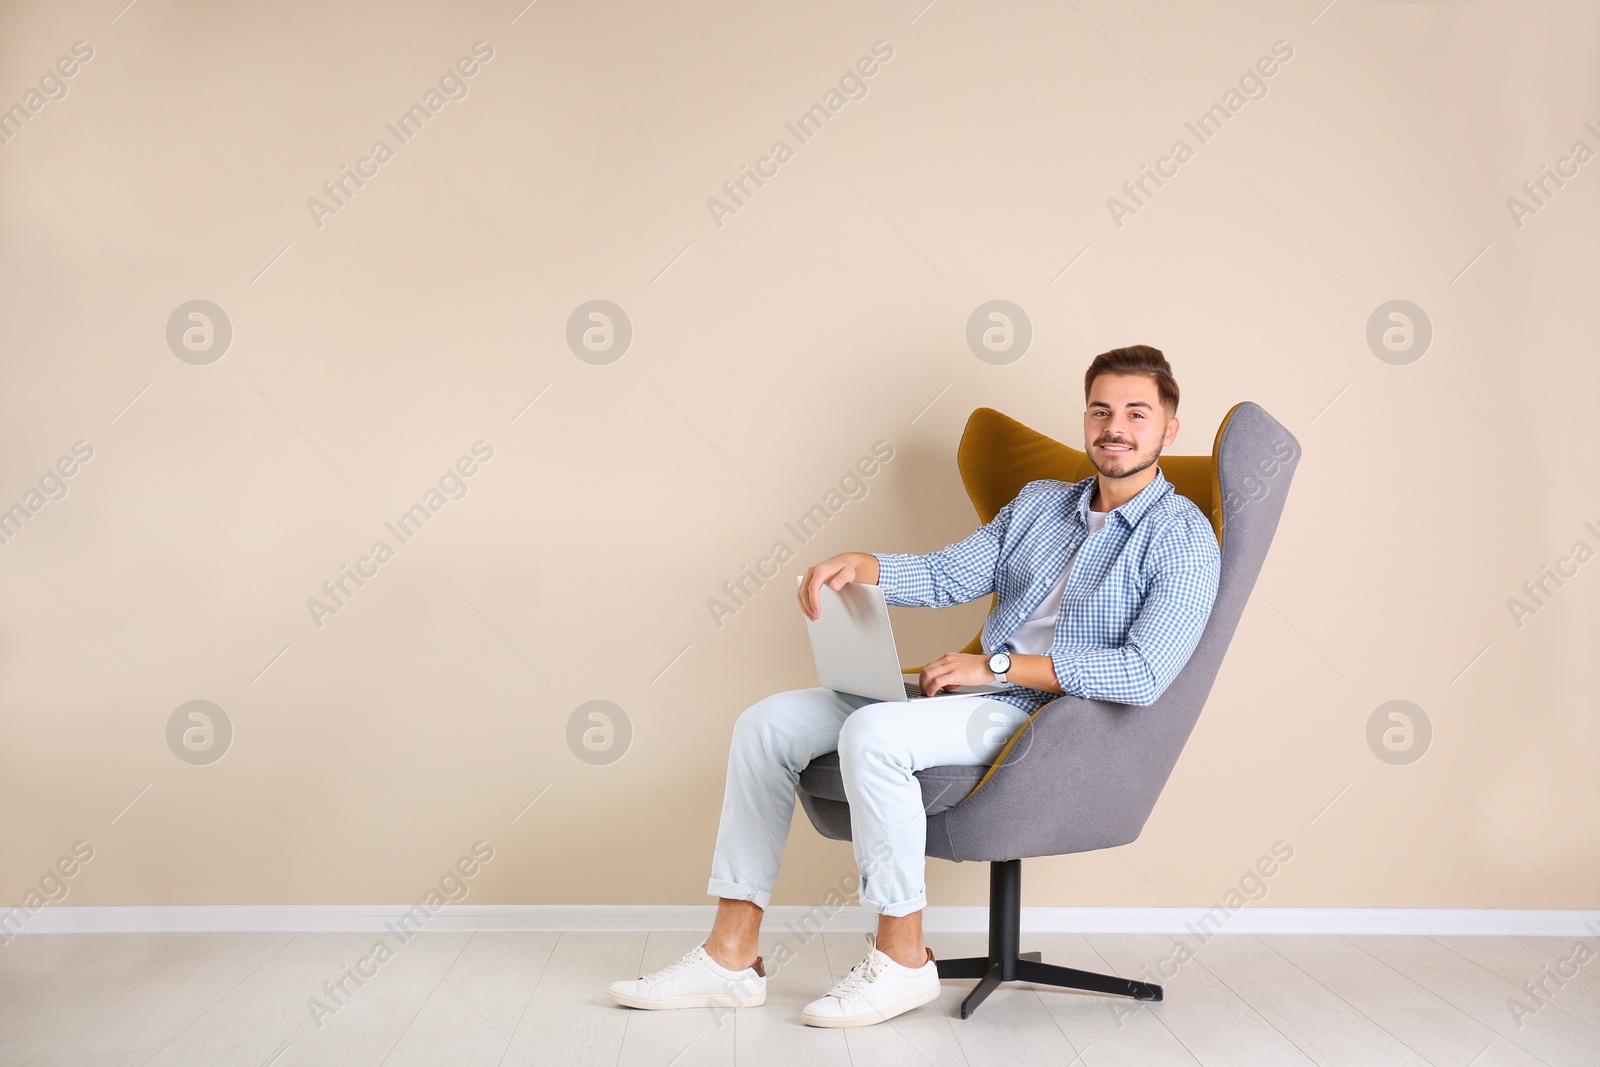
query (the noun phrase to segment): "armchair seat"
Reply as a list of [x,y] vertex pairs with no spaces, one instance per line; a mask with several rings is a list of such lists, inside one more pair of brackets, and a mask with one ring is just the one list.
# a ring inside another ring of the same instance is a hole
[[[926,768],[914,773],[921,785],[925,813],[931,817],[959,804],[979,783],[988,767],[981,766],[945,766]],[[838,752],[830,752],[816,758],[801,772],[799,789],[813,801],[820,800],[846,805],[847,798],[843,785]],[[848,808],[837,813],[848,822]]]

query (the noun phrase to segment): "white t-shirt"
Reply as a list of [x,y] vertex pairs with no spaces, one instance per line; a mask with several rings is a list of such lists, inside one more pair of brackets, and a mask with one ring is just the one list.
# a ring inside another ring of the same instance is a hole
[[[1008,643],[1015,654],[1037,655],[1046,653],[1054,643],[1056,624],[1065,588],[1080,547],[1067,562],[1060,576],[1051,589],[1029,617],[1021,624]],[[1087,511],[1090,538],[1103,527],[1110,513],[1091,510]]]

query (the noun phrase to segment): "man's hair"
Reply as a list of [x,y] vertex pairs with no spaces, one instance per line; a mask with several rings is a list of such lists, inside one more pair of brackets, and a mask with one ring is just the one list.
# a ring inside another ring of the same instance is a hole
[[1087,405],[1090,390],[1095,379],[1102,374],[1140,375],[1154,380],[1167,418],[1176,416],[1179,403],[1179,388],[1168,362],[1160,350],[1146,345],[1135,345],[1111,350],[1096,356],[1085,373],[1085,401]]

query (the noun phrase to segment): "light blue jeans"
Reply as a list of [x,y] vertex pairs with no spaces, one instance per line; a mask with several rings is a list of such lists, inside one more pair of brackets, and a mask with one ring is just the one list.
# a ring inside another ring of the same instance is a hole
[[936,765],[988,765],[1030,714],[1023,709],[979,695],[958,695],[906,702],[879,702],[822,688],[778,692],[749,707],[737,719],[732,733],[725,792],[707,892],[712,896],[751,901],[766,909],[790,829],[799,774],[818,755],[837,750],[850,812],[861,905],[870,912],[898,918],[926,907],[924,878],[926,823],[921,786],[913,772]]

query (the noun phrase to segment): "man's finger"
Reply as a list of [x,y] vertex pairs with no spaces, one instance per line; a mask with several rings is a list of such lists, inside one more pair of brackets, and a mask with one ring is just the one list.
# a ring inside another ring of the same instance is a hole
[[820,588],[825,580],[819,573],[807,585],[809,606],[808,611],[808,616],[814,619],[820,616]]

